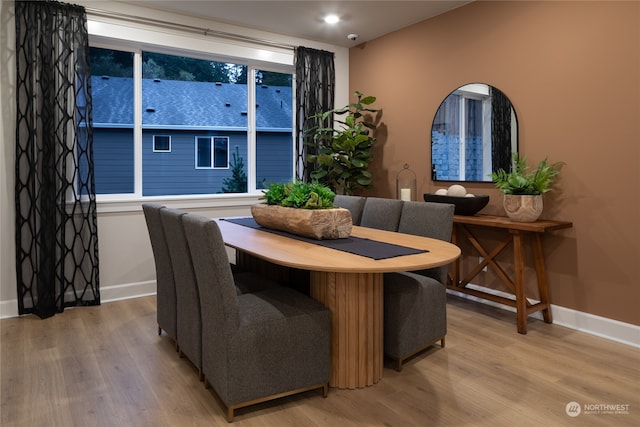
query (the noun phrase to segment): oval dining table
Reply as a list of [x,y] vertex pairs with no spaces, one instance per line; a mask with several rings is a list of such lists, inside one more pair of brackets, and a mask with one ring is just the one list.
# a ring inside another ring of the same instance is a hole
[[460,256],[460,249],[451,243],[430,238],[357,226],[353,226],[351,236],[418,249],[426,252],[381,259],[375,259],[331,248],[235,223],[221,219],[217,219],[225,244],[239,252],[276,265],[310,271],[310,295],[329,309],[331,314],[331,370],[329,383],[331,387],[352,389],[370,386],[381,380],[384,360],[383,339],[383,297],[384,273],[420,270],[449,264]]

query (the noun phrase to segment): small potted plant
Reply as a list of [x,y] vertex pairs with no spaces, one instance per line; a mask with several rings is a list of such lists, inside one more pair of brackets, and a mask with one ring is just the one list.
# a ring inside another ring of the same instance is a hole
[[349,210],[333,206],[335,193],[329,188],[316,182],[308,183],[300,181],[295,181],[290,183],[278,183],[270,184],[267,189],[263,191],[265,202],[251,206],[251,212],[256,222],[263,227],[289,232],[294,234],[317,239],[330,239],[345,238],[350,236],[352,227],[352,218]]
[[507,215],[514,221],[525,222],[532,222],[538,219],[543,209],[542,195],[550,190],[555,178],[560,172],[560,167],[564,162],[549,163],[546,158],[538,164],[537,168],[533,169],[528,166],[525,157],[521,157],[516,153],[512,153],[513,164],[511,173],[501,169],[490,175],[496,187],[505,194],[503,205]]

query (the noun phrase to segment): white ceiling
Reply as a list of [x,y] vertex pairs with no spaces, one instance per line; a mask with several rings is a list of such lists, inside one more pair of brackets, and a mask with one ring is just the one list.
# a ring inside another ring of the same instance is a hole
[[[351,47],[448,11],[470,2],[470,0],[456,1],[458,0],[380,1],[353,0],[345,1],[314,1],[310,0],[282,1],[253,1],[243,0],[229,1],[205,0],[195,1],[141,0],[123,2],[137,5],[236,25],[347,47]],[[342,20],[337,24],[329,25],[323,21],[323,17],[330,13],[338,15]],[[349,34],[358,34],[356,41],[348,39]]]

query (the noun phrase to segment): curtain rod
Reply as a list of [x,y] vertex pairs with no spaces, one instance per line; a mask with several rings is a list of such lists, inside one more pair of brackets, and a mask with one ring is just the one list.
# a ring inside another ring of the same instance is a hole
[[135,23],[146,24],[150,24],[170,29],[174,29],[215,37],[244,42],[246,42],[284,49],[290,49],[295,50],[296,46],[253,37],[230,33],[217,30],[213,30],[208,28],[192,26],[184,24],[174,23],[160,20],[104,10],[89,8],[85,8],[87,14],[109,18],[115,18]]

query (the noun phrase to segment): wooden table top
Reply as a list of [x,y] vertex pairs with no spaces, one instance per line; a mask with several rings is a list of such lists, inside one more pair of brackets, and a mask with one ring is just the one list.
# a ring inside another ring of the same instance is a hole
[[229,221],[216,220],[222,233],[225,245],[280,265],[315,271],[350,272],[358,273],[369,272],[385,272],[408,271],[435,267],[448,264],[460,256],[460,250],[456,245],[436,239],[363,227],[353,226],[352,236],[374,240],[420,249],[425,249],[430,252],[377,260],[297,240],[261,230],[236,224]]
[[521,222],[513,221],[507,217],[503,216],[485,215],[474,215],[470,216],[460,215],[454,215],[453,223],[461,224],[465,224],[496,228],[510,229],[523,231],[543,233],[552,230],[572,227],[572,223],[565,221],[546,220],[542,219],[532,222]]

